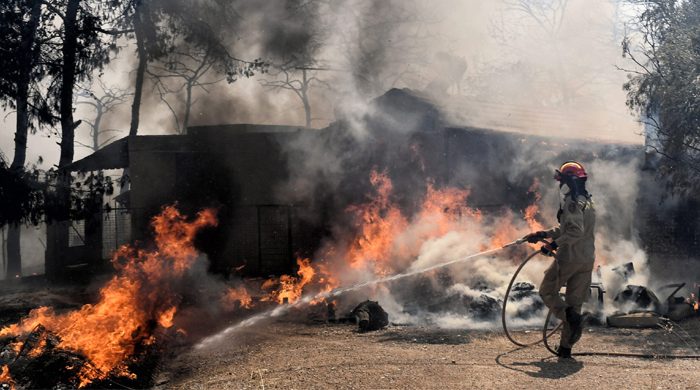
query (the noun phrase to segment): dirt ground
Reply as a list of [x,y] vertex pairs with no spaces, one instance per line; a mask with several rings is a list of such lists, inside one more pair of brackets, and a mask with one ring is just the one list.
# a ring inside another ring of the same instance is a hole
[[[446,330],[428,327],[408,326],[393,326],[377,332],[359,333],[351,324],[316,324],[305,321],[278,319],[229,334],[218,344],[201,349],[193,348],[180,352],[167,363],[158,377],[156,389],[239,389],[259,388],[310,389],[395,389],[458,388],[503,389],[561,388],[580,389],[700,389],[700,363],[696,360],[667,360],[590,356],[577,357],[573,360],[559,361],[540,345],[524,349],[515,349],[500,331]],[[690,352],[700,339],[700,321],[696,318],[682,324],[676,331],[616,329],[600,327],[588,329],[577,346],[579,351],[636,352]],[[521,332],[515,335],[521,340],[532,339],[537,334]]]
[[[203,348],[177,347],[164,357],[156,376],[156,389],[273,389],[424,389],[428,388],[529,389],[567,388],[574,389],[700,389],[700,361],[647,359],[593,356],[582,356],[572,360],[559,361],[540,345],[518,350],[504,337],[501,330],[446,330],[433,327],[409,326],[392,326],[376,332],[359,333],[353,324],[327,324],[310,320],[307,313],[292,313],[226,334],[220,341]],[[672,333],[666,330],[615,329],[604,327],[589,327],[575,351],[655,353],[700,353],[700,318],[696,317],[674,326]],[[75,308],[95,294],[92,288],[36,288],[29,294],[25,288],[4,290],[0,297],[0,325],[15,321],[32,307],[47,305],[67,309]],[[515,333],[520,341],[534,340],[540,333],[535,330]],[[199,333],[203,335],[211,333],[211,326],[202,326]],[[196,322],[186,325],[191,334],[196,333]]]

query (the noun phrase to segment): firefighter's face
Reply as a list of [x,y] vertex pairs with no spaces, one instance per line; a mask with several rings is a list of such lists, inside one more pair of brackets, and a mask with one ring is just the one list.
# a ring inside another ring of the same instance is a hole
[[571,187],[570,189],[569,185],[564,182],[561,182],[560,185],[559,191],[561,199],[562,198],[564,198],[567,193],[571,192]]

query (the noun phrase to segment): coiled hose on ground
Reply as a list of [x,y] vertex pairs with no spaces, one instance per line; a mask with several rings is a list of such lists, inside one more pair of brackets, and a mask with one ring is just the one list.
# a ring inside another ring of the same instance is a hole
[[[529,347],[543,342],[546,349],[553,354],[557,356],[557,352],[548,344],[548,339],[561,327],[562,322],[549,331],[548,326],[553,313],[549,311],[546,317],[542,332],[542,338],[532,342],[524,343],[516,340],[510,332],[507,325],[506,318],[506,310],[511,290],[519,274],[526,264],[542,251],[539,250],[532,253],[525,258],[518,267],[511,278],[507,288],[503,303],[501,316],[503,329],[506,336],[514,345],[521,347]],[[572,353],[572,356],[600,356],[623,357],[646,358],[671,359],[700,359],[700,355],[694,354],[680,354],[682,355],[666,354],[634,353],[618,352],[598,352],[585,351],[581,352]]]

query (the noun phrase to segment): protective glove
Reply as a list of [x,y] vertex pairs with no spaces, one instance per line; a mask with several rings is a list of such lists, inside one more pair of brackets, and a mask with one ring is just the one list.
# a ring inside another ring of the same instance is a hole
[[544,255],[550,256],[554,256],[556,249],[557,251],[558,245],[556,242],[551,242],[553,243],[548,243],[543,245],[540,250]]
[[532,243],[536,243],[546,238],[547,238],[547,233],[544,231],[539,231],[537,232],[531,233],[525,236],[524,238],[527,242]]

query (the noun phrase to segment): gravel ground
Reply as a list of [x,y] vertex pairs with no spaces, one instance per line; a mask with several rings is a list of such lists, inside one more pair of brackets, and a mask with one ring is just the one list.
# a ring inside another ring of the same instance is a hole
[[[358,389],[412,389],[441,388],[517,389],[546,388],[597,389],[700,389],[700,363],[696,360],[666,360],[589,356],[559,361],[540,346],[517,350],[499,331],[450,330],[412,326],[393,326],[381,331],[361,334],[352,325],[322,324],[278,319],[229,334],[221,343],[201,349],[191,348],[180,352],[166,364],[157,381],[157,389],[235,389],[262,388],[309,389],[323,388]],[[700,321],[696,318],[681,325],[691,333],[673,334],[659,330],[625,330],[598,327],[589,329],[577,346],[579,351],[651,352],[672,351],[691,353],[690,348],[676,349],[683,345],[695,345],[700,339]],[[523,340],[536,337],[536,333],[519,332],[516,336]]]

